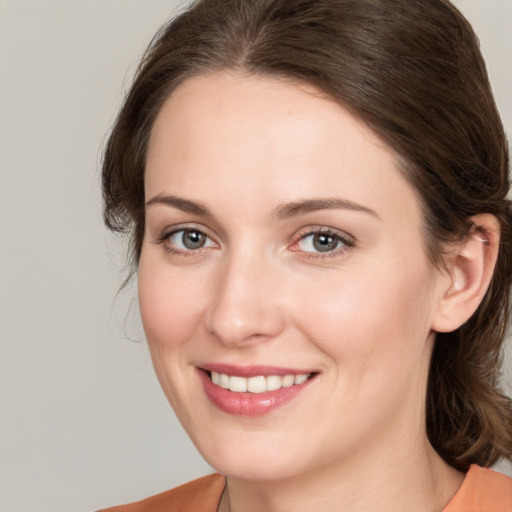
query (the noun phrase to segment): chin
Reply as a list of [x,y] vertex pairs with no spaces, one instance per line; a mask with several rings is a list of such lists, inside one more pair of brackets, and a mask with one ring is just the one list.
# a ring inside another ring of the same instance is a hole
[[221,460],[206,460],[215,470],[221,474],[231,478],[249,481],[274,481],[283,480],[295,476],[300,472],[298,468],[292,464],[287,464],[286,461],[275,461],[275,454],[272,460],[227,460],[225,457]]
[[238,479],[256,481],[273,481],[280,480],[295,476],[307,469],[305,465],[306,459],[303,452],[298,453],[297,446],[286,446],[285,442],[278,443],[268,438],[266,440],[260,438],[259,442],[250,441],[246,438],[237,442],[232,439],[225,443],[219,443],[211,438],[208,443],[204,442],[195,445],[203,457],[217,472],[226,476]]

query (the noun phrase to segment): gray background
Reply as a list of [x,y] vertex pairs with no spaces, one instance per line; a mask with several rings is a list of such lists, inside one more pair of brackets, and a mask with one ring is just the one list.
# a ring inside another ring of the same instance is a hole
[[[201,460],[174,417],[155,380],[145,342],[126,341],[126,337],[143,340],[133,299],[134,287],[114,299],[120,280],[124,247],[102,227],[99,187],[99,166],[101,146],[139,57],[156,29],[175,10],[179,2],[156,0],[0,0],[0,223],[2,232],[0,252],[0,512],[83,512],[144,497],[209,472],[210,468]],[[473,24],[480,37],[500,109],[510,138],[512,134],[512,0],[457,0],[457,4]]]

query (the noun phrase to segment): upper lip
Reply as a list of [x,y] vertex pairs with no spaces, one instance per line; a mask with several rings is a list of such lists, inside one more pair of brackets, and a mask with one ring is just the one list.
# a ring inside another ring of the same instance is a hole
[[236,376],[250,378],[250,377],[276,375],[282,376],[289,375],[298,375],[314,373],[312,370],[308,370],[264,365],[252,365],[242,366],[218,363],[208,363],[199,365],[198,368],[211,372],[215,372],[232,376]]

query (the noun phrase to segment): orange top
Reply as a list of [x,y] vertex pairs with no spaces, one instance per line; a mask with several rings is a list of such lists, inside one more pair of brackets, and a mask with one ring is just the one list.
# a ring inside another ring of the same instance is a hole
[[[217,473],[193,481],[176,488],[135,503],[106,509],[98,512],[216,512],[225,486],[225,478]],[[461,487],[442,512],[512,512],[512,479],[507,476],[472,464]]]
[[512,479],[500,473],[474,465],[471,465],[461,487],[442,512],[512,512]]
[[102,510],[97,512],[216,512],[225,486],[225,479],[222,475],[214,474],[190,482],[170,490],[131,504],[118,506]]

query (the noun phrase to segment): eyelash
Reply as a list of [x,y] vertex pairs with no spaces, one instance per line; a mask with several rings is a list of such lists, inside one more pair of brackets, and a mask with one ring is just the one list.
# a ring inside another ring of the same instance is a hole
[[332,237],[339,245],[341,242],[341,247],[338,247],[333,250],[324,252],[300,251],[300,249],[291,249],[291,250],[303,253],[305,258],[309,260],[313,259],[316,260],[324,260],[332,258],[339,257],[355,246],[355,240],[350,236],[339,232],[330,228],[323,228],[319,227],[317,228],[308,228],[307,231],[300,234],[298,241],[294,243],[292,247],[297,245],[309,237],[313,237],[316,235],[326,235]]
[[208,240],[212,241],[212,237],[208,233],[208,232],[200,227],[196,226],[184,226],[165,233],[157,239],[157,243],[162,244],[168,253],[187,257],[192,256],[196,256],[202,253],[206,249],[209,247],[201,247],[197,249],[190,249],[186,250],[178,249],[174,247],[170,244],[170,240],[173,236],[183,232],[195,232],[200,234],[207,238]]
[[[298,240],[293,243],[290,247],[290,251],[303,253],[303,257],[307,259],[324,260],[331,258],[338,257],[356,245],[353,237],[341,233],[330,228],[325,228],[319,227],[317,228],[309,228],[304,232],[300,234]],[[165,249],[168,253],[187,257],[199,255],[210,248],[202,246],[196,249],[190,249],[184,250],[173,247],[169,241],[173,236],[183,232],[196,232],[213,242],[213,238],[209,235],[207,231],[198,226],[184,226],[165,233],[159,237],[156,242],[163,245]],[[326,235],[331,237],[339,244],[343,244],[338,249],[338,247],[333,250],[324,252],[302,251],[296,247],[301,242],[305,240],[309,237],[313,237],[316,235]]]

